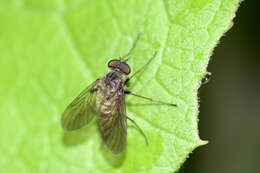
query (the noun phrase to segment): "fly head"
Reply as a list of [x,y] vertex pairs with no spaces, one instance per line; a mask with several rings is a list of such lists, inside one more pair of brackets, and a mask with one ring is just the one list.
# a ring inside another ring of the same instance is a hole
[[109,61],[108,66],[110,68],[113,70],[118,71],[126,75],[130,74],[131,70],[131,69],[128,64],[120,59],[121,60],[113,60]]

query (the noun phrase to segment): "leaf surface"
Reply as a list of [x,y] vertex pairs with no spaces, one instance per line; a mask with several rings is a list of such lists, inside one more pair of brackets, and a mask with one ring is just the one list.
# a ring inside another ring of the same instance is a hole
[[[28,0],[0,0],[0,84],[0,128],[1,132],[0,153],[0,172],[80,172],[172,172],[177,171],[188,155],[197,147],[206,143],[198,137],[198,101],[197,93],[201,80],[206,73],[206,69],[211,53],[221,37],[231,26],[239,0],[145,0],[141,1],[133,0]],[[164,101],[178,104],[177,108],[162,105],[158,105],[127,95],[127,113],[143,130],[149,139],[150,147],[146,146],[144,139],[137,129],[128,121],[128,142],[125,151],[118,155],[114,155],[103,146],[96,120],[81,130],[68,133],[63,131],[60,125],[61,114],[67,105],[87,86],[107,72],[107,62],[111,59],[115,59],[127,52],[140,31],[142,36],[128,62],[134,72],[147,62],[157,49],[158,55],[149,66],[132,80],[128,89],[139,94]]]

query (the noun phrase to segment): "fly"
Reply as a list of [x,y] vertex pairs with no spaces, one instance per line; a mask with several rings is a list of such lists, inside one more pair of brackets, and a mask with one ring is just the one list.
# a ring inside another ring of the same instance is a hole
[[130,91],[124,90],[124,86],[137,74],[145,68],[156,56],[157,52],[155,52],[150,60],[138,70],[133,74],[129,77],[126,76],[130,74],[131,69],[127,63],[127,58],[131,53],[135,47],[141,35],[139,34],[132,47],[126,55],[117,59],[112,60],[108,62],[108,66],[110,70],[104,77],[99,78],[79,94],[65,110],[62,116],[61,121],[62,126],[65,130],[70,131],[79,129],[88,124],[94,117],[94,116],[98,116],[99,126],[103,140],[107,147],[115,154],[119,153],[123,151],[126,145],[127,129],[127,120],[131,121],[134,124],[144,137],[147,145],[148,145],[148,140],[146,136],[136,122],[127,116],[126,112],[125,99],[125,95],[127,94],[135,96],[158,103],[173,106],[177,106],[177,105],[153,99],[139,95]]

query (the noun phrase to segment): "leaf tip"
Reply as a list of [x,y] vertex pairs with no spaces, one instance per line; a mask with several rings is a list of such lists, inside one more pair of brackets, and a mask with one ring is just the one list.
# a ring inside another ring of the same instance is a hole
[[200,146],[208,144],[209,141],[203,140],[199,140],[199,144]]

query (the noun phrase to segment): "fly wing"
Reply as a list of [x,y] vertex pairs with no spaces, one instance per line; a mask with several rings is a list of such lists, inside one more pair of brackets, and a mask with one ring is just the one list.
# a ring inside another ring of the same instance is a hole
[[97,81],[99,80],[97,80],[89,86],[84,90],[81,93],[78,97],[74,100],[70,104],[65,110],[62,116],[61,121],[62,126],[64,129],[69,131],[74,130],[81,128],[90,122],[93,118],[95,114],[94,115],[94,110],[96,99],[96,95]]
[[113,115],[111,115],[112,119],[112,121],[110,122],[99,121],[100,128],[103,139],[105,143],[111,151],[115,154],[117,154],[124,150],[126,144],[127,130],[126,111],[124,95],[123,93],[119,98],[117,105],[116,104],[115,110]]

